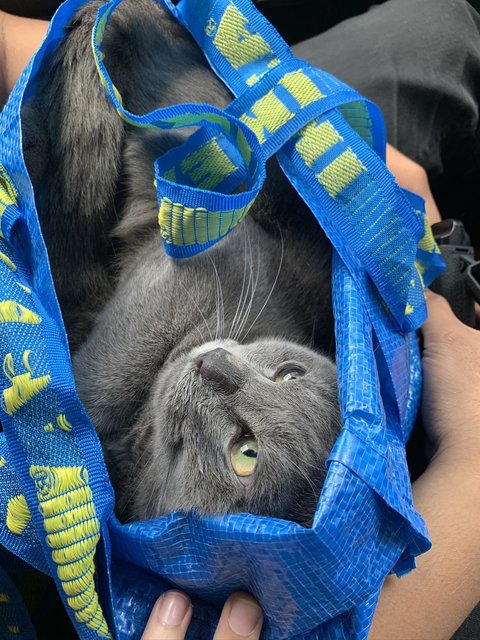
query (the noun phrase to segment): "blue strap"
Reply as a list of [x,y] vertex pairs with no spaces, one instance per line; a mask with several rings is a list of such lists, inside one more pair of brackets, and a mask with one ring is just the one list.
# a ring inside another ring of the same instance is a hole
[[[117,111],[128,122],[136,126],[175,127],[196,124],[207,127],[155,162],[155,169],[159,206],[159,221],[167,252],[174,257],[187,257],[210,246],[230,232],[248,211],[263,181],[265,159],[277,152],[281,167],[310,207],[350,270],[359,263],[366,269],[400,329],[406,331],[416,329],[426,318],[426,310],[423,292],[425,272],[435,275],[441,267],[438,261],[425,260],[427,267],[419,264],[418,245],[425,233],[424,222],[383,164],[385,137],[383,122],[378,110],[345,84],[295,58],[281,38],[247,0],[196,3],[182,0],[175,9],[167,5],[191,32],[205,52],[213,68],[238,96],[224,112],[203,106],[186,104],[139,116],[126,111],[104,65],[101,46],[108,19],[121,0],[113,0],[100,9],[93,36],[93,48],[102,81]],[[246,178],[247,192],[231,194]],[[243,125],[247,125],[255,134],[253,141]]]

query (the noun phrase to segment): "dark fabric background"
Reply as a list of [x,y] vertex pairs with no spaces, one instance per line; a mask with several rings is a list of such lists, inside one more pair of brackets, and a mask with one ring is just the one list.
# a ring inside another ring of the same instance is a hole
[[[380,4],[383,0],[376,1],[368,0],[326,0],[258,0],[257,4],[267,16],[290,41],[295,42],[323,31],[343,19],[361,13],[374,4]],[[59,0],[0,0],[0,9],[19,15],[40,18],[49,18],[61,3]]]
[[[380,4],[386,0],[367,0],[336,0],[257,0],[257,5],[290,43],[293,43],[312,36],[325,30],[344,19],[365,12],[371,5]],[[58,0],[0,0],[0,9],[18,15],[39,18],[50,18],[57,7],[62,3]],[[476,8],[480,11],[480,0],[468,0]]]
[[[285,39],[291,44],[295,43],[322,32],[346,18],[361,14],[373,5],[381,4],[386,0],[312,0],[256,0],[256,4],[264,14],[276,27]],[[61,2],[57,0],[0,0],[0,9],[16,15],[49,19]],[[468,0],[476,9],[480,11],[480,0]]]

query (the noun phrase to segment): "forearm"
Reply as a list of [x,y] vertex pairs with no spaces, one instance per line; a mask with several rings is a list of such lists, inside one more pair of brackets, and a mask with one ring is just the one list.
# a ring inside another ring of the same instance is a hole
[[433,460],[423,475],[413,484],[414,505],[426,521],[433,544],[432,550],[417,558],[417,570],[399,579],[391,575],[385,580],[368,640],[448,640],[454,632],[480,600],[480,466],[477,457],[470,453],[463,455],[452,450],[443,453]]
[[4,103],[19,76],[41,43],[48,27],[48,22],[44,21],[18,17],[0,11],[0,104]]
[[422,196],[425,201],[425,211],[430,224],[441,221],[441,216],[430,189],[429,183],[426,171],[418,164],[400,152],[391,145],[387,143],[386,156],[386,163],[389,169],[395,177],[400,186]]

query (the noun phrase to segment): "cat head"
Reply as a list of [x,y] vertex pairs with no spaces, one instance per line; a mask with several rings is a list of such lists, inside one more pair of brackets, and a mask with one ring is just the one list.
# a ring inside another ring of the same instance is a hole
[[231,340],[217,340],[195,348],[167,362],[158,375],[150,398],[148,410],[150,439],[143,456],[149,460],[140,472],[133,501],[134,518],[153,517],[179,509],[192,510],[202,513],[246,512],[288,519],[307,526],[311,523],[326,473],[325,462],[338,434],[340,422],[337,395],[336,367],[328,358],[306,347],[282,339],[267,339],[241,345]]

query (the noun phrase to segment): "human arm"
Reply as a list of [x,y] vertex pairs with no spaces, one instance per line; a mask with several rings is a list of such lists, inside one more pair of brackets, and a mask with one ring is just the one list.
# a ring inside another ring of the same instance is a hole
[[423,360],[424,382],[423,414],[426,431],[432,443],[434,454],[425,472],[413,485],[414,505],[426,522],[433,543],[432,550],[417,558],[417,570],[399,579],[391,575],[385,580],[368,640],[448,640],[480,600],[480,410],[479,396],[480,386],[480,333],[464,325],[457,320],[443,298],[429,292],[427,297],[429,317],[423,328],[425,347]]
[[387,166],[396,179],[400,186],[422,196],[425,201],[425,209],[430,225],[440,221],[441,217],[430,188],[427,174],[424,168],[399,151],[391,145],[387,143],[386,156],[386,162]]
[[9,94],[20,74],[43,40],[48,26],[48,22],[10,15],[4,11],[0,11],[0,105],[4,104]]

